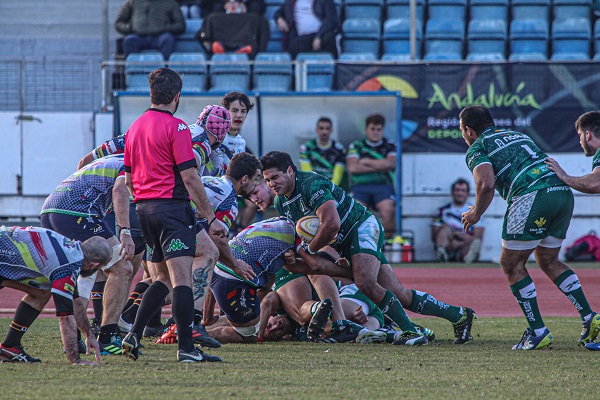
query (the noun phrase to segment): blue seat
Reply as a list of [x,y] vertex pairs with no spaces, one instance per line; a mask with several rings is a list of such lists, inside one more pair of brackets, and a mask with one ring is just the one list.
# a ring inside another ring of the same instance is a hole
[[457,53],[439,52],[429,52],[431,53],[426,53],[424,58],[423,59],[423,60],[428,61],[462,61],[462,55],[461,55]]
[[523,61],[528,62],[547,61],[547,56],[546,54],[538,53],[515,53],[509,55],[509,61],[517,61],[521,62]]
[[547,60],[548,54],[549,29],[547,22],[539,19],[527,20],[521,19],[523,20],[513,20],[510,26],[509,41],[510,53],[537,53],[545,55]]
[[[387,19],[398,18],[403,18],[407,19],[410,18],[410,0],[386,0],[386,11]],[[416,17],[417,21],[421,22],[423,21],[424,9],[425,0],[415,0],[416,8]]]
[[185,32],[177,36],[175,46],[175,52],[203,52],[205,55],[205,51],[198,41],[194,38],[196,34],[200,29],[204,20],[200,18],[201,19],[186,19],[186,28]]
[[377,20],[382,20],[382,12],[384,5],[384,0],[344,0],[343,5],[344,19],[355,18],[371,18]]
[[559,53],[583,53],[588,54],[588,59],[590,54],[591,32],[591,28],[589,19],[581,18],[573,18],[569,19],[563,19],[555,20],[552,25],[552,35],[551,35],[553,55]]
[[[406,54],[410,55],[410,19],[406,18],[391,18],[384,21],[382,40],[383,38],[383,53],[388,54]],[[422,26],[419,21],[417,22],[416,31],[416,57],[418,60],[421,56]]]
[[283,48],[283,35],[279,30],[276,23],[272,18],[267,21],[269,22],[270,36],[267,46],[266,51],[269,52],[280,52],[284,51]]
[[383,54],[382,58],[381,56],[381,61],[388,62],[407,62],[411,61],[410,56],[410,54]]
[[551,57],[551,60],[558,61],[589,61],[590,59],[589,53],[575,52],[560,52],[558,53],[553,53]]
[[254,91],[274,91],[279,92],[286,91],[290,91],[291,87],[292,71],[292,62],[290,54],[286,52],[278,53],[258,53],[256,56],[253,71],[253,79]]
[[322,92],[328,92],[332,90],[335,67],[333,56],[329,53],[320,53],[302,52],[297,55],[296,59],[297,63],[296,68],[301,70],[296,73],[297,78],[299,77],[300,82],[297,82],[297,91]]
[[466,60],[469,61],[488,61],[492,62],[501,61],[505,61],[506,59],[504,53],[492,52],[494,53],[469,53],[467,56]]
[[373,53],[343,53],[338,56],[338,62],[356,62],[361,63],[376,61],[377,59]]
[[455,19],[461,21],[465,20],[466,11],[466,7],[467,3],[466,0],[428,0],[428,13],[429,19]]
[[372,53],[377,57],[379,56],[380,36],[380,29],[381,29],[379,20],[373,19],[366,19],[352,18],[345,20],[342,26],[342,52],[347,53],[361,53],[368,52]]
[[507,28],[504,20],[472,19],[469,23],[467,36],[468,40],[468,54],[485,53],[497,53],[504,54],[506,48]]
[[214,54],[211,60],[210,73],[210,78],[211,82],[209,91],[213,92],[220,91],[248,91],[250,80],[250,66],[247,54]]
[[470,19],[498,19],[506,22],[508,19],[508,7],[509,3],[508,0],[470,0]]
[[545,21],[549,21],[550,6],[551,0],[512,0],[512,19],[539,19]]
[[595,54],[600,54],[600,19],[597,19],[594,25],[594,31],[593,35],[594,39],[594,50]]
[[162,53],[155,51],[148,51],[150,52],[136,53],[129,54],[126,59],[125,66],[125,75],[127,90],[134,91],[140,91],[149,92],[148,74],[158,68],[165,67],[165,62]]
[[553,14],[555,19],[580,18],[584,18],[589,21],[591,17],[592,0],[553,0]]
[[434,55],[439,53],[441,58],[434,59],[462,59],[464,36],[464,25],[462,20],[446,19],[429,19],[426,26],[425,35],[425,60],[431,60]]
[[183,85],[182,92],[203,92],[206,90],[207,70],[206,57],[201,53],[184,53],[174,52],[169,58],[169,67],[179,73],[182,79]]

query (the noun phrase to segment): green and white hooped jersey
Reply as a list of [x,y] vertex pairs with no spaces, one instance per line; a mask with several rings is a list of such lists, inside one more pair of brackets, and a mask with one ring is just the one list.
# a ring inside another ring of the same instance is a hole
[[313,172],[306,172],[296,171],[296,175],[295,188],[290,198],[283,196],[276,196],[274,202],[275,209],[281,215],[291,220],[295,223],[304,216],[311,215],[315,215],[317,208],[327,201],[332,200],[335,202],[337,210],[341,223],[337,239],[333,246],[340,244],[349,236],[356,231],[357,227],[371,215],[364,207],[350,196],[342,189],[323,176]]
[[535,191],[540,189],[566,185],[543,163],[548,156],[542,151],[528,135],[495,127],[488,127],[470,147],[466,154],[466,161],[468,168],[472,171],[479,165],[487,163],[492,165],[496,179],[495,188],[504,199],[510,203],[512,197]]
[[592,172],[595,168],[600,167],[600,148],[595,154],[593,157],[592,164]]

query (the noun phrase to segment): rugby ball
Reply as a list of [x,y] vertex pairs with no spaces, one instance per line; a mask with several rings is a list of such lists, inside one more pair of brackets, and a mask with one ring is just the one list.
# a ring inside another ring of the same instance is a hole
[[316,234],[320,225],[320,221],[318,217],[314,215],[310,215],[301,218],[296,224],[296,232],[301,239],[306,243],[310,243]]

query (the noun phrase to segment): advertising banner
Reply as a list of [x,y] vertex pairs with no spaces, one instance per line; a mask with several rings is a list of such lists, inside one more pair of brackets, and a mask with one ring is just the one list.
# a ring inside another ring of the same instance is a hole
[[597,63],[590,62],[576,63],[528,63],[482,64],[466,63],[371,64],[367,65],[338,63],[336,85],[337,90],[366,92],[393,91],[401,92],[402,99],[402,131],[404,152],[465,152],[467,148],[460,131],[458,116],[463,106],[480,105],[490,108],[497,126],[529,134],[546,152],[579,152],[581,147],[573,124],[583,112],[600,109],[600,70]]

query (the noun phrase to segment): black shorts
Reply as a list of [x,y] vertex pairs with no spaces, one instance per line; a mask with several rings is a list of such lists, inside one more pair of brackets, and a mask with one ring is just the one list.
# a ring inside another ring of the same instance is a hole
[[[146,244],[141,230],[136,212],[135,204],[132,202],[130,203],[129,220],[129,225],[132,239],[134,243],[135,247],[135,255],[140,254],[146,250]],[[103,220],[107,226],[111,228],[114,232],[118,232],[117,231],[116,217],[114,211],[113,209],[111,212],[106,215]]]
[[57,213],[46,213],[41,215],[41,227],[50,229],[70,239],[77,240],[82,242],[94,236],[99,236],[106,239],[115,236],[112,229],[107,225],[102,218],[96,216],[88,217],[83,217]]
[[243,281],[232,279],[228,279],[219,275],[215,271],[211,282],[210,287],[220,308],[225,314],[226,318],[230,321],[236,324],[244,324],[256,318],[260,317],[260,300],[256,292],[256,288]]
[[195,251],[196,219],[193,211],[188,201],[176,200],[145,200],[136,202],[136,210],[140,226],[150,252],[148,260],[154,262],[161,262],[168,259],[185,256],[194,257]]

